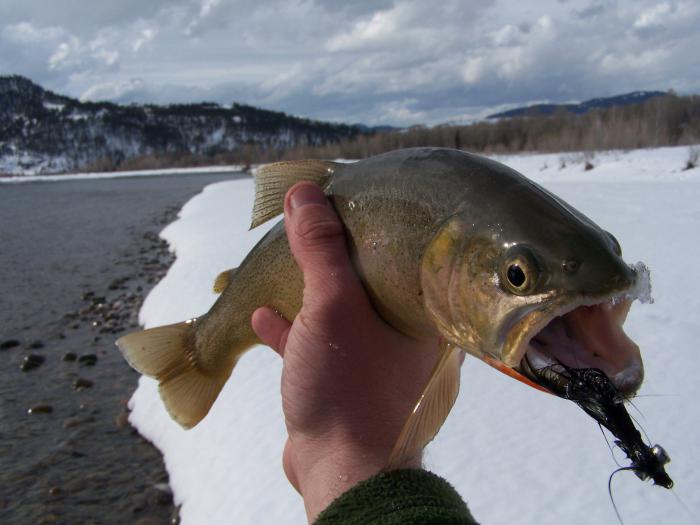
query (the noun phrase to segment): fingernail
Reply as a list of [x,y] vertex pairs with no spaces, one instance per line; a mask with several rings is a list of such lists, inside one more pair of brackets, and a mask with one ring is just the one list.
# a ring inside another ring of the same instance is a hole
[[304,184],[294,189],[294,190],[290,196],[290,203],[292,210],[308,204],[327,204],[326,196],[319,187],[311,184]]

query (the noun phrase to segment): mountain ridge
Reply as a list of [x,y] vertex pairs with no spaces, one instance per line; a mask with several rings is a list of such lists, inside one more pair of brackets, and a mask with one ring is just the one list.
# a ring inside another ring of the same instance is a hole
[[578,103],[561,103],[563,104],[550,103],[536,104],[514,108],[509,110],[488,115],[486,119],[508,118],[530,116],[541,116],[552,115],[560,111],[578,114],[583,114],[593,109],[601,109],[619,106],[642,103],[652,98],[660,96],[666,96],[667,92],[655,91],[635,91],[629,93],[607,97],[599,97],[591,99]]
[[0,173],[57,173],[84,169],[100,163],[117,167],[125,161],[148,155],[202,155],[206,156],[227,155],[244,163],[245,149],[281,150],[304,145],[313,146],[336,142],[343,138],[350,138],[362,132],[359,127],[311,120],[234,102],[229,107],[210,102],[169,105],[139,104],[122,105],[109,102],[85,102],[49,91],[21,75],[0,76]]

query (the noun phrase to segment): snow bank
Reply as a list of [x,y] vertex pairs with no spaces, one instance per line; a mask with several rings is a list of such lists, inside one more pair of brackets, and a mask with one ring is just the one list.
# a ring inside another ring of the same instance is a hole
[[[593,170],[584,172],[580,162],[560,169],[559,155],[532,155],[501,158],[570,202],[617,236],[629,262],[644,260],[652,270],[655,304],[633,306],[626,330],[641,345],[646,365],[646,382],[634,403],[642,415],[635,415],[654,442],[662,443],[673,459],[668,471],[676,483],[675,492],[696,516],[691,518],[671,492],[639,481],[631,472],[621,472],[613,479],[613,494],[624,521],[637,524],[695,524],[700,513],[699,444],[700,414],[696,404],[697,337],[700,302],[697,266],[700,254],[697,242],[700,223],[700,170],[681,171],[687,155],[679,148],[596,155]],[[426,466],[449,479],[466,499],[476,518],[485,524],[617,524],[607,491],[607,478],[616,466],[597,425],[572,403],[543,394],[510,379],[469,357],[462,369],[462,389],[455,408],[426,454]],[[130,403],[132,423],[163,452],[183,524],[305,523],[302,501],[285,480],[280,463],[285,434],[279,394],[280,360],[269,348],[257,347],[242,359],[209,416],[196,428],[185,433],[165,413],[154,381],[143,377]],[[266,229],[247,231],[253,199],[251,179],[212,184],[183,207],[179,219],[162,232],[178,259],[145,301],[140,318],[147,327],[179,321],[206,311],[216,298],[210,288],[219,271],[236,266]]]

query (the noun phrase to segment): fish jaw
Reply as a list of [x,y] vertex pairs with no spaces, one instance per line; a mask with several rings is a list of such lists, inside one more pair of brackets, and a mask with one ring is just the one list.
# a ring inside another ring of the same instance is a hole
[[505,366],[515,370],[529,380],[557,395],[563,395],[568,381],[560,372],[566,368],[597,368],[608,376],[618,390],[626,397],[632,397],[640,387],[644,376],[642,360],[639,348],[625,333],[622,327],[632,303],[625,293],[615,293],[602,297],[584,297],[571,301],[562,302],[547,309],[529,313],[511,328],[504,344],[501,360]]

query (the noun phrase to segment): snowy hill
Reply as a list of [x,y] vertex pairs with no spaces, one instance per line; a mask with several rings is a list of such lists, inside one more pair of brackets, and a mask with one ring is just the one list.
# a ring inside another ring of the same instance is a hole
[[308,120],[236,103],[226,107],[211,103],[163,106],[151,105],[120,105],[103,102],[83,102],[48,91],[21,76],[0,76],[0,173],[52,173],[83,169],[101,162],[114,166],[126,160],[146,155],[181,154],[212,155],[240,150],[246,147],[257,146],[263,149],[282,149],[306,144],[318,145],[357,135],[357,127]]
[[528,116],[542,116],[551,115],[559,111],[563,111],[576,114],[583,114],[592,109],[602,109],[614,107],[625,106],[633,104],[640,104],[652,98],[666,95],[666,93],[658,91],[636,91],[634,92],[610,97],[596,98],[576,104],[572,103],[568,104],[540,104],[516,108],[487,116],[488,119],[505,118]]

